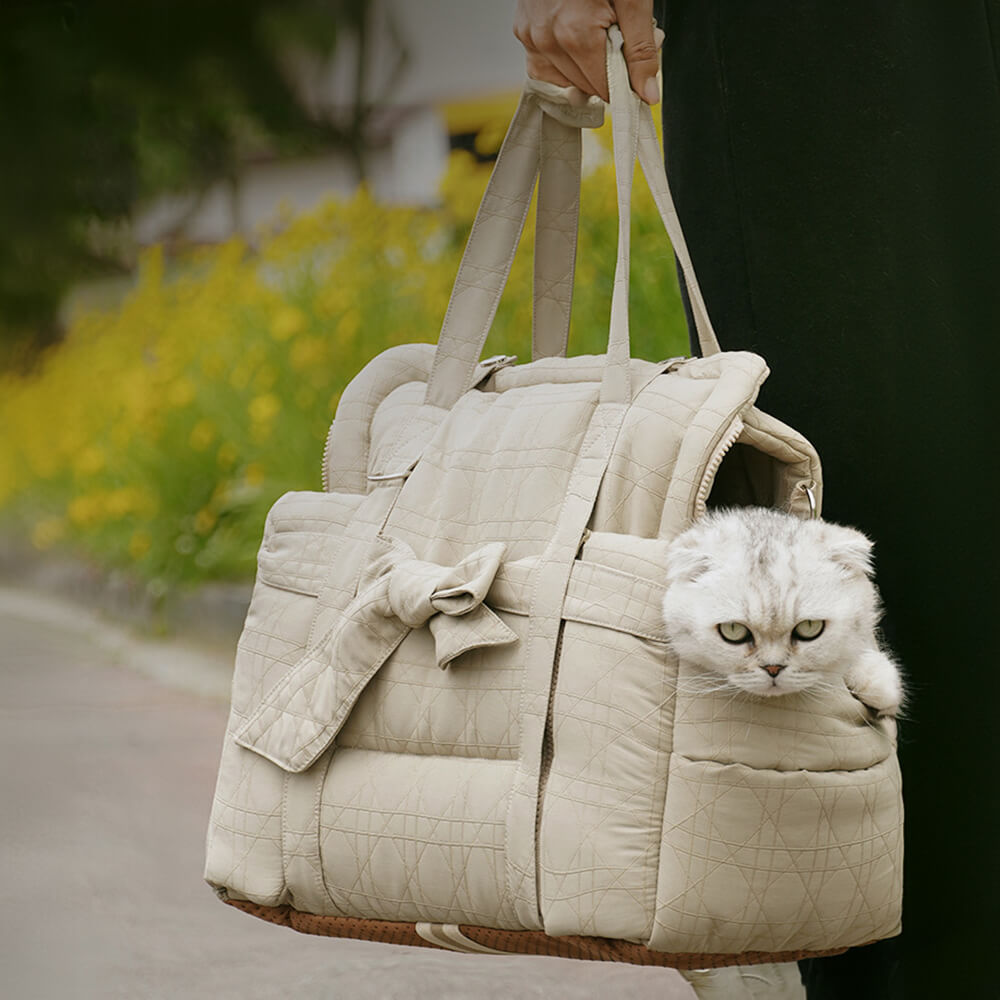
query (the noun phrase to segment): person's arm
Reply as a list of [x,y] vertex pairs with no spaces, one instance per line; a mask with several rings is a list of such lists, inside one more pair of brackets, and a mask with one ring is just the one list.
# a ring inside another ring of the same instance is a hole
[[624,41],[624,50],[633,90],[651,105],[660,100],[656,77],[659,66],[658,50],[663,40],[663,32],[654,27],[652,15],[653,0],[566,0],[518,0],[513,32],[526,50],[528,76],[563,86],[573,85],[588,95],[596,94],[609,101],[605,65],[605,41],[607,28],[615,22],[619,25]]

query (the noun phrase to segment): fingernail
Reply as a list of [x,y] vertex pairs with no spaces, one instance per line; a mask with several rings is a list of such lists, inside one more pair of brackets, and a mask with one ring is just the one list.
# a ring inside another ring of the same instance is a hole
[[660,101],[660,91],[657,83],[656,78],[652,77],[647,80],[644,90],[643,96],[648,104],[653,105]]

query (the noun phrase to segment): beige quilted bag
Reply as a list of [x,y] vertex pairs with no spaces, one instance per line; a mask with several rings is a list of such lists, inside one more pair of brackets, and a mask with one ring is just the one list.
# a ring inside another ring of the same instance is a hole
[[[417,344],[389,349],[366,366],[344,392],[327,446],[324,492],[293,492],[278,500],[267,521],[254,594],[238,650],[229,722],[208,838],[207,879],[227,902],[264,918],[310,932],[483,952],[525,952],[689,967],[772,961],[834,951],[898,933],[901,896],[901,797],[892,723],[873,721],[846,688],[807,710],[795,694],[765,702],[684,691],[688,667],[669,653],[659,611],[669,540],[714,502],[754,502],[808,515],[821,490],[818,458],[803,437],[754,407],[766,364],[750,353],[719,353],[680,234],[649,110],[631,94],[619,50],[608,46],[621,227],[607,356],[565,358],[578,204],[581,127],[599,123],[603,104],[572,105],[557,89],[530,83],[513,121],[463,258],[438,346]],[[657,363],[630,359],[627,310],[631,176],[637,154],[688,278],[705,358]],[[535,361],[515,366],[506,357],[477,363],[541,167],[536,254]]]

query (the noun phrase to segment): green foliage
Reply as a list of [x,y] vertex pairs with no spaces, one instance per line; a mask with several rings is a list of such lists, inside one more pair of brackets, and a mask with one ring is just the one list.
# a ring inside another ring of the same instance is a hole
[[132,266],[121,240],[94,238],[126,220],[137,200],[168,189],[201,190],[217,180],[233,179],[241,162],[251,153],[286,153],[361,141],[309,116],[279,65],[289,45],[329,51],[342,25],[355,26],[368,7],[364,0],[107,0],[38,3],[14,1],[0,5],[0,213],[0,338],[10,339],[31,329],[39,342],[53,339],[55,307],[70,282]]
[[[344,386],[370,358],[394,344],[436,340],[466,237],[487,176],[466,154],[455,154],[444,188],[444,205],[436,211],[378,205],[364,192],[259,235],[254,252],[239,241],[188,255],[168,273],[161,251],[146,254],[136,286],[120,307],[83,314],[33,374],[0,378],[0,516],[7,530],[25,534],[38,547],[69,546],[107,565],[123,566],[148,580],[153,591],[210,578],[244,578],[250,576],[266,510],[283,491],[320,487],[320,464],[328,423]],[[669,246],[645,186],[638,188],[633,209],[632,355],[656,359],[686,353],[686,333]],[[585,179],[571,348],[574,353],[603,353],[606,343],[617,231],[613,176],[608,166]],[[530,357],[531,256],[519,253],[486,350]],[[530,222],[524,240],[534,240]]]

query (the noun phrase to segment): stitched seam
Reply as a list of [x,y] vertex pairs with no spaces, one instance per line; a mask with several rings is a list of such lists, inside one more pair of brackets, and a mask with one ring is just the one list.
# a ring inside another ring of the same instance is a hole
[[288,788],[291,775],[285,771],[282,776],[282,784],[281,801],[279,815],[279,835],[281,862],[283,884],[281,898],[294,898],[291,890],[288,869],[288,864],[290,857],[289,845],[287,841]]
[[326,875],[327,867],[324,862],[322,818],[322,795],[333,760],[337,748],[332,747],[326,758],[326,765],[323,769],[323,777],[317,784],[317,791],[314,808],[314,817],[316,833],[316,856],[319,862],[316,880],[317,885],[327,897],[338,914],[346,915],[346,911],[334,898]]
[[891,757],[892,753],[868,767],[850,769],[840,768],[821,769],[817,768],[801,768],[785,770],[755,766],[741,761],[734,761],[724,762],[709,758],[690,757],[681,753],[673,752],[676,758],[690,763],[703,764],[712,764],[722,767],[742,767],[754,772],[764,774],[797,775],[806,775],[813,774],[818,775],[839,774],[855,776],[864,774],[882,766]]
[[[441,364],[444,359],[440,347],[444,331],[448,328],[450,318],[452,314],[454,295],[454,290],[449,301],[442,327],[442,331],[428,380],[428,390],[434,385]],[[483,333],[487,335],[492,324],[500,299],[506,285],[506,280],[493,298]],[[517,238],[505,262],[505,268],[508,276],[521,238]],[[522,234],[532,200],[530,196],[525,202],[518,232]],[[467,242],[467,251],[473,240],[473,236],[477,228],[482,228],[486,220],[480,223],[478,212]],[[533,187],[537,179],[540,166],[540,134],[537,138],[538,148],[538,154],[535,165],[535,174],[530,186]],[[452,400],[445,409],[450,410],[458,400]],[[459,274],[462,274],[462,265],[465,261],[465,253],[459,267]],[[541,119],[535,124],[540,133],[541,127]],[[432,405],[441,408],[439,404],[429,404],[425,398],[425,405]],[[468,391],[468,387],[463,387],[462,392]],[[483,343],[479,343],[481,353]],[[472,361],[474,366],[477,359]]]

